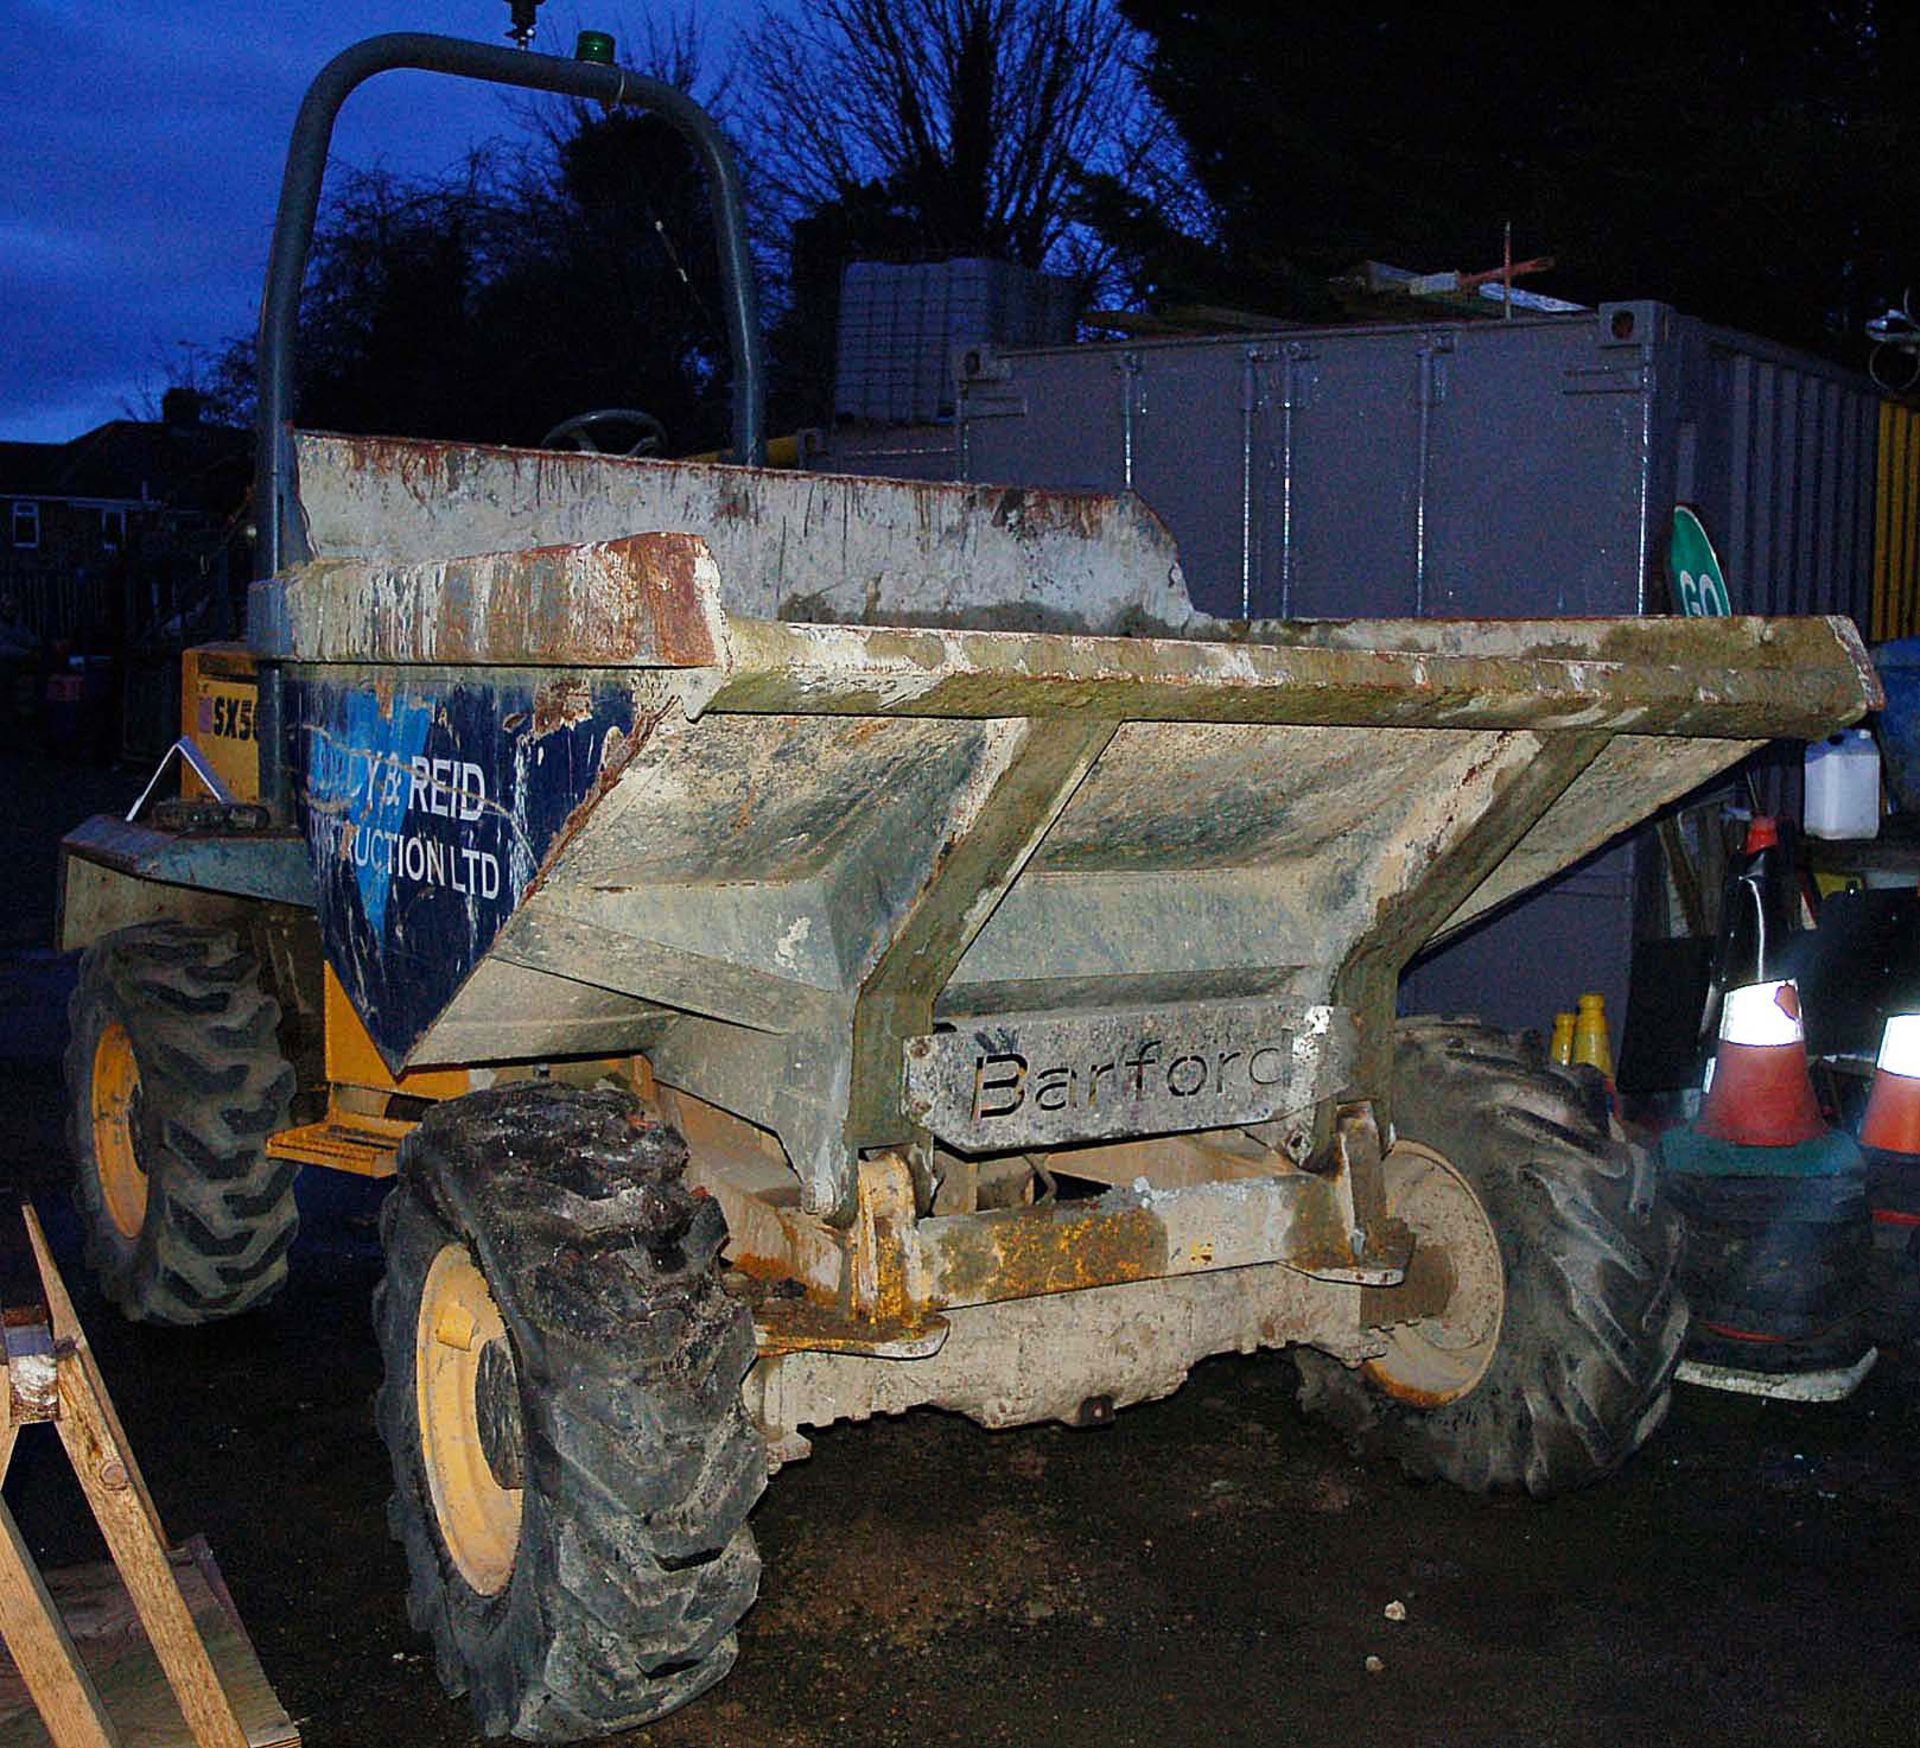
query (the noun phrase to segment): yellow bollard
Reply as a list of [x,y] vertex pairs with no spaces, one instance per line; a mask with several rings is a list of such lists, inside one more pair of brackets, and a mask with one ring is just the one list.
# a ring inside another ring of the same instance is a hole
[[1588,992],[1579,997],[1572,1042],[1572,1061],[1595,1066],[1611,1084],[1613,1074],[1613,1062],[1603,994]]

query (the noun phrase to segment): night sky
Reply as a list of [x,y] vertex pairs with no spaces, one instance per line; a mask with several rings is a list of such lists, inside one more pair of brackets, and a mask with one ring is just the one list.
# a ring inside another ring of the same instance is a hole
[[[330,56],[360,38],[390,30],[423,30],[500,43],[510,18],[505,0],[5,0],[6,41],[0,64],[0,440],[62,441],[111,418],[149,415],[187,344],[212,349],[253,327],[288,133],[306,85]],[[334,139],[336,162],[435,173],[460,162],[470,142],[516,131],[498,90],[398,71],[381,75],[347,100]],[[637,41],[645,11],[632,0],[546,0],[535,47],[569,54],[578,28],[594,27]],[[710,65],[724,66],[737,21],[754,16],[751,0],[706,0],[698,10]]]

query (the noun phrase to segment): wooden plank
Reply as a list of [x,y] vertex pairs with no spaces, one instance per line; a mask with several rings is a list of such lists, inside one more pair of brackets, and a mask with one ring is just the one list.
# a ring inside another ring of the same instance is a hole
[[[120,1748],[193,1748],[193,1739],[122,1581],[109,1563],[50,1572],[47,1590],[66,1618],[79,1651],[119,1731]],[[197,1538],[170,1556],[181,1588],[244,1727],[249,1748],[299,1748],[301,1737],[268,1683],[206,1544]],[[0,1659],[0,1748],[59,1748],[37,1715],[19,1671]]]
[[122,1738],[111,1723],[101,1697],[30,1554],[10,1510],[0,1502],[0,1629],[20,1685],[43,1724],[40,1739],[61,1748],[123,1748]]
[[[51,1319],[37,1256],[22,1218],[0,1213],[0,1338],[5,1344],[8,1420],[14,1425],[50,1419],[57,1412]],[[24,1215],[26,1203],[12,1204]]]
[[93,1416],[113,1450],[126,1481],[126,1487],[139,1504],[151,1528],[151,1537],[156,1549],[168,1545],[164,1529],[61,1276],[54,1261],[37,1213],[30,1203],[24,1203],[21,1211],[42,1281],[54,1342],[61,1351],[61,1393],[64,1398],[69,1385],[67,1359],[77,1362],[76,1381],[84,1383]]
[[192,1730],[191,1740],[201,1748],[249,1748],[209,1657],[160,1542],[151,1502],[138,1482],[128,1449],[108,1423],[108,1411],[89,1376],[85,1352],[68,1349],[61,1354],[59,1368],[61,1416],[56,1423],[78,1477],[151,1642]]

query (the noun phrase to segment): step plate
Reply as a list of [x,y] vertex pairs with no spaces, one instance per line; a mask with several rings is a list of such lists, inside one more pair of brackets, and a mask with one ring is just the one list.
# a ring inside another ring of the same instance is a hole
[[281,1131],[269,1138],[266,1150],[269,1156],[371,1177],[391,1177],[396,1169],[398,1147],[415,1125],[409,1122],[366,1116],[335,1118]]

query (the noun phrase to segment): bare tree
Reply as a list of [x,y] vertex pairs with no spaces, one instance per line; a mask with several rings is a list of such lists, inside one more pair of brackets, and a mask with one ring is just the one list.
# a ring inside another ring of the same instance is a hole
[[[491,140],[443,176],[402,176],[383,170],[336,169],[316,228],[302,300],[294,374],[301,421],[338,430],[529,444],[565,417],[602,405],[638,405],[664,420],[676,448],[714,448],[727,433],[726,343],[706,182],[692,151],[671,124],[643,110],[514,97],[504,107],[522,137]],[[241,337],[214,351],[183,350],[167,380],[203,393],[216,417],[251,418],[255,376],[253,340]],[[718,84],[702,80],[699,30],[685,10],[647,24],[638,68],[717,102]]]
[[987,253],[1076,276],[1092,287],[1112,257],[1085,221],[1079,193],[1094,180],[1131,187],[1166,177],[1177,147],[1171,130],[1137,74],[1139,39],[1109,0],[815,0],[793,14],[766,7],[746,49],[749,101],[757,112],[761,188],[775,197],[787,222],[830,206],[871,208],[877,201],[911,224],[925,254]]

